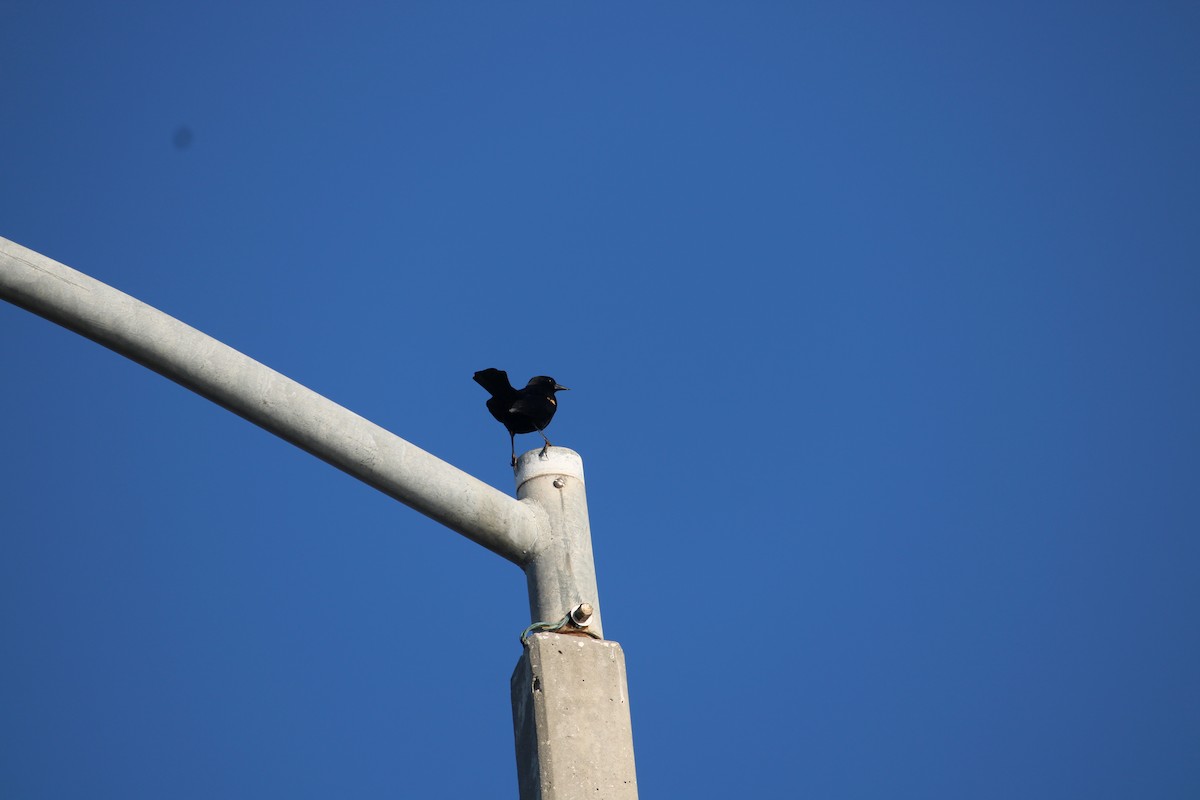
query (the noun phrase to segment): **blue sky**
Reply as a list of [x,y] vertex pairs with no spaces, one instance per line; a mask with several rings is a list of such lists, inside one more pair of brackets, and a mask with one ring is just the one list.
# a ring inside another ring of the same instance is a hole
[[[1200,405],[1200,15],[1190,3],[132,3],[9,2],[1,4],[0,233],[161,308],[505,491],[512,491],[504,430],[488,416],[471,373],[489,365],[570,385],[550,438],[583,454],[607,635],[626,649],[642,797],[1195,798],[1200,792],[1198,416]],[[0,306],[3,363],[0,558],[0,795],[13,798],[516,797],[507,683],[528,617],[523,576],[512,565],[162,378],[24,311]]]

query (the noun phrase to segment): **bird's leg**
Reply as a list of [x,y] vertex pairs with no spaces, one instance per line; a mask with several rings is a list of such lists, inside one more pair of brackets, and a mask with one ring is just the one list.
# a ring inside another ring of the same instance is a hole
[[546,436],[543,430],[539,427],[538,431],[545,441],[545,445],[540,452],[540,457],[545,458],[548,448],[552,446],[551,442]]
[[511,431],[510,433],[511,467],[516,467],[517,460],[515,454],[515,435]]

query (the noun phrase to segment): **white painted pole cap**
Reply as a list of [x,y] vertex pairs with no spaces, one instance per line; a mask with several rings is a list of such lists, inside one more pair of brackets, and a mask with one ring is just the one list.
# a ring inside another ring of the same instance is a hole
[[543,457],[541,448],[529,451],[519,456],[516,469],[516,483],[518,490],[526,482],[534,478],[551,475],[574,478],[583,483],[584,479],[582,457],[574,451],[563,447],[548,447]]

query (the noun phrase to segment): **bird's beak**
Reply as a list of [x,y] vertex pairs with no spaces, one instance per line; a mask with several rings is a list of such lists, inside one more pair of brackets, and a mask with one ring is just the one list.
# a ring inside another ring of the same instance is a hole
[[563,386],[556,383],[555,386],[555,391],[567,391],[570,389],[567,387]]

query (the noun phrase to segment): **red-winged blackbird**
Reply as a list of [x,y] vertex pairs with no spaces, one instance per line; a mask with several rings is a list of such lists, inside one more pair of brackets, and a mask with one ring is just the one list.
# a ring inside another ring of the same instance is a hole
[[492,415],[506,427],[510,434],[510,443],[512,451],[512,466],[516,465],[515,448],[515,434],[539,432],[545,441],[542,456],[551,444],[544,432],[558,407],[554,392],[568,390],[552,378],[545,376],[532,377],[525,388],[517,390],[512,387],[506,372],[492,367],[475,373],[473,379],[492,395],[486,404]]

